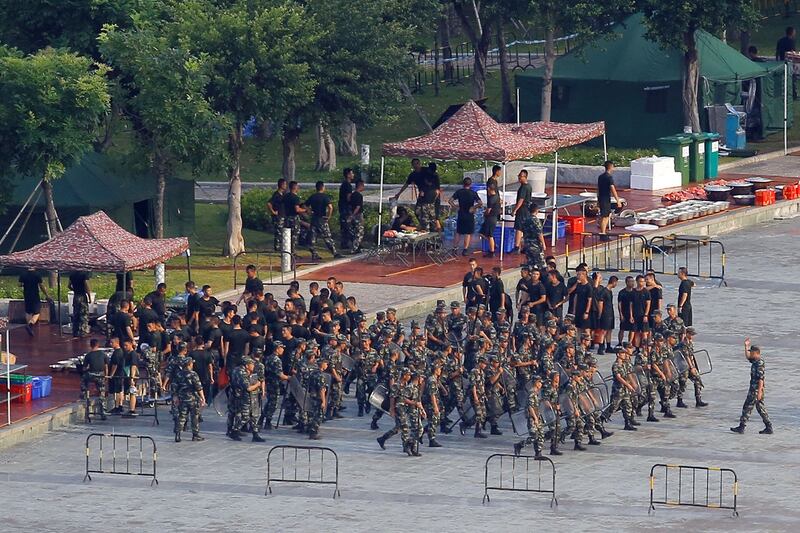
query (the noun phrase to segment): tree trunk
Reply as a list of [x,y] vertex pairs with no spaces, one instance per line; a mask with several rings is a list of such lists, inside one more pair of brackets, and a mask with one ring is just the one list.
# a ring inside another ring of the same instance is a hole
[[485,96],[485,88],[487,72],[487,68],[488,52],[491,40],[491,27],[486,27],[474,50],[474,65],[472,83],[472,100],[482,100]]
[[693,132],[700,132],[700,125],[698,103],[699,67],[694,32],[692,31],[684,35],[684,40],[687,50],[684,57],[683,90],[683,102],[684,122],[685,126],[690,126]]
[[167,171],[167,165],[162,156],[157,151],[155,158],[155,170],[157,182],[157,193],[154,214],[155,237],[160,239],[164,237],[164,216],[165,194]]
[[748,49],[750,45],[750,32],[742,29],[739,33],[739,42],[740,52],[744,55],[748,55]]
[[552,24],[548,24],[545,34],[545,58],[544,72],[542,82],[540,120],[543,122],[550,122],[551,118],[552,99],[553,77],[554,65],[556,57],[554,42],[555,36],[555,30]]
[[112,135],[116,117],[119,112],[119,106],[117,98],[111,98],[111,108],[109,113],[104,117],[103,132],[103,137],[94,143],[94,150],[98,153],[103,153],[111,147],[112,143]]
[[290,182],[296,180],[296,157],[297,149],[299,144],[300,130],[291,128],[284,128],[282,139],[283,152],[282,177]]
[[512,102],[512,91],[510,79],[510,72],[505,38],[503,34],[503,22],[498,18],[497,25],[497,44],[499,51],[502,102],[501,105],[501,121],[510,123],[515,121],[515,108]]
[[336,152],[335,145],[329,131],[320,120],[317,126],[318,158],[315,170],[318,171],[328,172],[336,169]]
[[55,205],[52,186],[49,180],[45,179],[42,183],[42,188],[44,193],[46,205],[45,211],[47,220],[46,221],[50,237],[54,236],[60,232],[58,217]]
[[450,29],[449,16],[450,8],[449,4],[444,6],[443,13],[439,20],[438,31],[441,45],[443,68],[443,78],[445,82],[452,82],[454,73],[454,66],[452,61],[452,50],[450,42]]
[[357,140],[357,125],[349,119],[345,119],[340,123],[339,134],[339,140],[338,147],[340,155],[353,156],[359,155]]
[[245,245],[242,230],[241,196],[242,190],[240,171],[240,160],[243,143],[243,127],[241,123],[237,123],[234,131],[229,134],[229,140],[228,144],[230,159],[228,170],[229,185],[228,202],[227,240],[222,253],[228,257],[232,257],[245,250]]

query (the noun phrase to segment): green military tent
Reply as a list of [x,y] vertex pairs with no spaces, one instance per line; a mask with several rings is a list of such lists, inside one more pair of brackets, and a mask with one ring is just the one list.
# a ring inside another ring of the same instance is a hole
[[[81,216],[103,210],[123,228],[143,238],[154,237],[153,215],[156,197],[156,180],[146,166],[135,164],[124,157],[117,157],[92,152],[86,155],[79,164],[73,166],[59,179],[53,182],[54,201],[62,226],[66,228]],[[170,179],[166,183],[164,217],[165,237],[191,235],[194,228],[194,180]],[[14,250],[24,249],[47,239],[44,211],[44,199],[42,194],[32,212],[25,210],[2,247],[2,252],[8,252],[10,246],[17,236],[21,223],[27,219],[27,223]],[[27,177],[16,180],[14,190],[0,220],[1,235],[5,232],[39,182],[39,178]]]
[[[657,138],[683,131],[684,123],[682,109],[683,51],[664,49],[646,38],[643,15],[637,14],[616,25],[611,36],[577,49],[556,60],[554,70],[551,120],[559,122],[575,123],[605,121],[609,145],[619,147],[653,147]],[[744,105],[748,114],[748,138],[755,139],[783,130],[784,84],[784,64],[775,62],[754,62],[709,33],[698,31],[696,35],[701,79],[699,91],[701,126],[709,131],[709,106],[727,104]],[[520,114],[523,121],[539,121],[543,68],[517,73],[515,82],[520,91]],[[751,94],[747,93],[751,80],[756,80]],[[789,126],[792,119],[790,106]]]

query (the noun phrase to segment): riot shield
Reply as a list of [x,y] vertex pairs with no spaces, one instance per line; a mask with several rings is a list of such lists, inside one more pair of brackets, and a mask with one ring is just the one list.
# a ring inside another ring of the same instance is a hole
[[527,407],[524,407],[512,413],[509,413],[509,415],[514,433],[519,436],[525,436],[528,434],[527,427]]
[[563,392],[559,395],[558,400],[562,416],[566,419],[581,415],[579,406],[575,404],[570,396],[567,392]]
[[595,406],[595,411],[599,411],[605,409],[610,402],[610,399],[607,388],[604,383],[603,385],[598,385],[591,387],[588,391],[590,395]]
[[503,404],[502,398],[494,395],[489,395],[486,400],[486,408],[488,417],[497,419],[501,417],[505,410]]
[[389,414],[390,406],[390,400],[387,388],[383,385],[377,385],[373,390],[369,396],[368,401],[375,408],[382,411],[387,414]]
[[709,373],[712,371],[713,367],[709,352],[703,349],[704,350],[696,350],[693,352],[693,356],[696,368],[699,375],[704,375]]
[[596,406],[592,397],[589,389],[578,394],[577,399],[578,406],[582,415],[586,416],[591,414],[596,411]]
[[547,425],[551,425],[555,423],[557,418],[557,414],[555,410],[550,402],[546,400],[540,402],[540,407],[539,405],[540,412],[543,422]]
[[343,369],[349,372],[352,372],[356,365],[355,359],[346,354],[341,354],[341,362]]
[[664,375],[667,383],[672,383],[678,380],[680,374],[677,369],[672,359],[665,359],[661,364],[661,368]]
[[227,385],[226,387],[218,391],[212,403],[212,407],[218,416],[227,416],[228,408],[228,396],[229,388]]
[[639,395],[643,393],[644,389],[646,388],[649,383],[649,378],[647,370],[641,365],[635,366],[632,374],[629,374],[628,378],[634,375],[634,382],[635,394]]
[[676,369],[679,374],[683,374],[684,372],[688,372],[690,366],[684,354],[680,351],[676,351],[671,359]]
[[288,391],[294,398],[299,407],[304,411],[309,411],[311,408],[311,399],[304,388],[299,381],[296,376],[291,376],[288,382]]

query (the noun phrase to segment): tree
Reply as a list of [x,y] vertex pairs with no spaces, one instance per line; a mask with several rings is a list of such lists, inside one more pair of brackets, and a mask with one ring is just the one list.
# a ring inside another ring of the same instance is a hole
[[317,170],[327,171],[335,168],[336,150],[330,133],[352,123],[350,135],[354,137],[354,128],[371,126],[378,118],[388,119],[396,114],[398,104],[402,99],[398,81],[407,77],[411,72],[412,65],[408,51],[428,19],[436,15],[436,2],[432,0],[306,0],[308,12],[317,20],[325,22],[325,30],[319,33],[315,53],[310,59],[311,75],[316,82],[311,105],[294,105],[283,126],[284,160],[284,178],[294,179],[294,154],[299,135],[304,129],[315,128],[317,132],[318,148]]
[[228,127],[224,118],[213,109],[204,92],[209,82],[207,62],[183,49],[171,46],[160,23],[153,24],[138,18],[136,28],[121,30],[110,24],[103,28],[99,38],[102,54],[114,69],[124,94],[120,107],[132,124],[140,148],[149,161],[157,181],[157,193],[154,222],[156,238],[164,238],[164,209],[166,181],[178,165],[187,165],[194,171],[209,167],[223,158],[222,132]]
[[564,36],[575,34],[576,44],[585,44],[611,31],[614,23],[620,21],[634,11],[634,0],[605,0],[601,2],[583,1],[566,2],[562,0],[530,0],[528,17],[533,18],[544,31],[544,71],[542,81],[541,108],[540,121],[549,122],[551,116],[552,84],[556,53],[555,40],[558,31]]
[[169,1],[167,16],[173,20],[163,27],[175,45],[179,44],[192,54],[207,61],[209,65],[207,95],[213,109],[229,119],[230,127],[227,133],[228,217],[227,229],[228,237],[223,250],[224,255],[233,256],[245,250],[242,232],[240,159],[244,141],[243,126],[251,117],[283,123],[288,110],[306,105],[312,98],[315,83],[310,73],[308,58],[312,55],[320,29],[304,7],[288,0],[229,0],[223,1],[199,0]]
[[92,148],[97,129],[109,109],[110,101],[106,77],[107,67],[72,52],[48,48],[27,56],[9,49],[0,49],[0,143],[3,147],[0,164],[20,175],[42,177],[48,227],[51,234],[59,233],[59,228],[51,182],[61,177],[69,166],[79,161],[84,154]]
[[685,124],[695,132],[700,132],[700,125],[698,101],[699,67],[695,35],[698,30],[703,30],[716,35],[727,28],[749,28],[757,22],[757,14],[750,0],[721,0],[711,3],[700,0],[675,0],[668,2],[657,0],[640,0],[639,4],[645,16],[648,38],[658,43],[665,49],[680,49],[684,53],[683,92],[683,108]]
[[497,15],[496,3],[491,1],[481,2],[477,0],[453,0],[454,10],[462,24],[463,29],[472,43],[474,52],[474,61],[472,77],[472,100],[479,100],[485,98],[485,85],[486,81],[488,52],[492,36],[492,32]]

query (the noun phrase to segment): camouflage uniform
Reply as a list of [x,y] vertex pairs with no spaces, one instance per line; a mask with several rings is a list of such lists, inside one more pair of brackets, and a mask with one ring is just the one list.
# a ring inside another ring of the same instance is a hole
[[470,388],[469,393],[471,398],[473,390],[477,399],[477,403],[473,400],[473,407],[475,414],[475,418],[476,428],[481,428],[485,423],[487,418],[486,403],[487,397],[485,388],[486,376],[484,372],[477,364],[472,370],[469,377],[470,383]]
[[[442,409],[443,407],[441,395],[441,386],[440,379],[434,375],[430,375],[426,380],[423,397],[423,404],[428,417],[428,422],[426,429],[430,440],[435,440],[437,430],[441,422]],[[438,415],[435,412],[433,402],[434,397],[440,410]]]
[[[442,370],[442,381],[445,385],[447,393],[444,403],[444,407],[440,406],[444,417],[455,408],[463,420],[464,416],[464,404],[465,400],[463,384],[463,375],[464,369],[459,360],[457,355],[446,360]],[[452,375],[458,373],[457,378]],[[468,421],[464,420],[465,424]]]
[[291,228],[291,250],[290,250],[292,254],[297,254],[297,249],[300,231],[300,220],[298,216],[286,216],[283,220],[283,228]]
[[532,444],[534,448],[536,456],[539,456],[544,446],[544,424],[539,411],[539,393],[535,392],[532,386],[527,396],[526,411],[528,437],[515,446],[515,450],[518,455],[524,446]]
[[274,232],[274,250],[280,252],[283,248],[283,232],[285,217],[283,216],[273,216],[272,221]]
[[318,369],[312,369],[308,375],[306,383],[306,389],[311,400],[311,406],[307,416],[306,428],[311,436],[315,436],[318,432],[324,417],[324,413],[322,407],[322,390],[326,388],[326,381],[322,372]]
[[547,400],[551,405],[556,414],[556,416],[551,428],[551,451],[557,448],[557,444],[559,439],[561,430],[560,417],[560,409],[558,401],[558,388],[554,382],[555,376],[559,376],[555,367],[555,363],[550,355],[543,351],[543,355],[540,360],[539,369],[543,384],[542,393],[542,400]]
[[143,356],[145,363],[148,377],[151,384],[151,396],[156,397],[160,397],[162,392],[161,387],[160,369],[161,363],[161,353],[154,347],[150,345],[150,348],[144,351]]
[[331,235],[328,218],[326,217],[312,217],[311,222],[311,235],[309,245],[309,249],[313,255],[316,255],[315,247],[317,238],[317,236],[321,236],[325,244],[331,252],[332,254],[336,255],[337,253],[336,247]]
[[359,249],[365,233],[363,211],[360,211],[359,213],[351,218],[348,224],[350,235],[352,238],[352,249],[355,250]]
[[379,360],[378,354],[375,350],[370,348],[370,349],[361,353],[361,358],[359,366],[360,370],[360,378],[357,382],[356,397],[360,411],[362,408],[369,413],[369,407],[368,399],[377,384],[377,374],[371,370]]
[[[260,387],[255,390],[249,392],[250,408],[253,418],[257,420],[261,420],[262,410],[262,388]],[[262,384],[265,380],[265,367],[261,360],[253,358],[255,359],[254,368],[250,378],[250,384],[252,385],[261,382]],[[254,432],[258,426],[254,425],[252,429]]]
[[176,389],[178,400],[178,405],[177,414],[174,418],[174,432],[179,435],[189,418],[193,435],[198,435],[200,430],[200,394],[202,387],[198,374],[194,371],[184,367],[178,374],[176,380]]
[[228,407],[228,424],[232,432],[238,432],[244,426],[250,424],[252,428],[256,428],[257,421],[253,416],[251,409],[250,394],[247,389],[250,385],[250,377],[245,366],[240,364],[233,371],[231,377],[229,402]]
[[271,424],[279,400],[281,381],[280,376],[282,372],[282,362],[280,357],[274,353],[266,358],[264,368],[265,370],[266,396],[262,412],[262,418],[267,424]]
[[631,393],[625,386],[619,383],[617,376],[623,377],[626,381],[628,380],[629,370],[628,366],[622,361],[617,360],[612,365],[612,373],[613,381],[611,395],[608,407],[604,416],[606,420],[618,409],[621,408],[626,425],[629,425],[633,420],[633,406],[631,400]]
[[87,335],[90,333],[89,320],[89,312],[88,295],[84,293],[78,293],[73,295],[72,316],[72,332],[74,337],[81,335]]
[[742,413],[740,419],[740,426],[745,426],[754,406],[762,419],[766,427],[771,429],[772,425],[764,402],[765,394],[765,385],[761,401],[757,397],[759,380],[760,381],[765,379],[765,363],[763,358],[759,357],[759,360],[751,361],[750,380],[748,393],[742,409]]
[[[673,391],[677,396],[678,401],[681,402],[686,388],[687,380],[691,380],[694,385],[694,392],[695,398],[698,403],[702,402],[701,395],[701,391],[704,386],[701,377],[698,373],[688,370],[680,374],[678,382],[673,384]],[[696,370],[696,360],[694,356],[694,351],[693,342],[688,338],[675,346],[674,351],[679,351],[683,354],[687,361],[691,363]]]
[[522,228],[524,239],[523,248],[527,262],[528,267],[540,269],[545,266],[543,251],[541,247],[540,238],[543,234],[543,230],[541,222],[536,216],[528,216],[523,223]]
[[399,417],[401,439],[405,446],[411,447],[417,443],[422,433],[422,426],[420,408],[406,404],[403,400],[410,400],[416,402],[420,401],[420,391],[418,386],[413,381],[399,387],[396,409],[397,413],[402,413]]
[[[80,384],[82,397],[88,402],[90,397],[90,386],[94,383],[98,396],[96,411],[94,411],[102,417],[106,416],[105,413],[107,390],[106,379],[103,372],[93,373],[95,372],[85,372],[82,374]],[[87,409],[89,408],[87,404]]]
[[431,203],[432,204],[417,204],[415,208],[415,213],[419,222],[419,228],[423,231],[436,231],[436,215],[435,204]]

